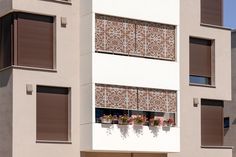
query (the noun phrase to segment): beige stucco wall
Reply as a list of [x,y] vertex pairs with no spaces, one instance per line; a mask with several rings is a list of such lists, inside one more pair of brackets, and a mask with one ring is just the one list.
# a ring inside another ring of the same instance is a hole
[[236,33],[235,30],[232,34],[232,52],[231,57],[232,77],[232,101],[226,101],[225,103],[224,112],[224,116],[230,118],[230,128],[226,129],[225,128],[224,145],[229,145],[234,146],[233,151],[233,157],[236,157],[236,147],[235,149],[236,143],[236,106],[236,67]]
[[[168,154],[168,157],[181,157],[186,156],[197,157],[202,156],[227,157],[231,157],[232,153],[232,149],[201,149],[201,104],[199,104],[197,108],[193,106],[193,98],[198,98],[200,103],[200,99],[203,98],[225,100],[231,100],[231,63],[230,56],[231,58],[230,41],[230,31],[228,30],[204,26],[200,26],[200,0],[181,0],[180,3],[180,101],[181,107],[180,112],[181,122],[181,149],[180,153],[172,154]],[[189,36],[204,38],[209,39],[215,39],[215,88],[193,86],[189,86]]]
[[[37,0],[13,0],[13,9],[16,10],[29,12],[48,15],[56,16],[56,54],[55,52],[56,67],[55,71],[49,71],[30,69],[14,68],[13,71],[13,134],[13,157],[48,157],[46,156],[55,157],[79,157],[80,150],[79,137],[80,133],[79,124],[79,109],[80,104],[79,102],[80,98],[79,89],[80,91],[79,82],[79,63],[80,65],[79,56],[79,14],[78,10],[79,6],[79,1],[76,0],[72,1],[72,5],[54,2]],[[36,143],[36,85],[44,85],[64,87],[71,87],[71,140],[72,144],[39,143]],[[26,84],[33,84],[33,91],[32,95],[26,93]],[[61,17],[67,17],[67,27],[61,27]]]
[[5,70],[0,72],[0,116],[0,156],[3,157],[12,157],[12,70],[8,69]]
[[12,0],[0,0],[0,17],[6,14],[12,10]]

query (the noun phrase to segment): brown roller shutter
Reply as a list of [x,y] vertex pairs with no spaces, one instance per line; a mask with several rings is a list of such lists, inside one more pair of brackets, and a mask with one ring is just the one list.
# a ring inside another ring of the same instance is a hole
[[201,109],[201,141],[203,146],[222,146],[223,144],[223,101],[207,100],[202,100],[201,103],[202,104]]
[[211,77],[211,44],[212,46],[211,40],[207,40],[194,38],[190,38],[190,75],[206,77]]
[[52,69],[53,67],[53,17],[36,15],[30,14],[21,13],[17,13],[17,47],[18,47],[17,52],[17,64],[22,66],[26,66],[44,68],[48,68]]
[[201,0],[201,22],[203,23],[215,25],[219,25],[222,26],[223,24],[223,1],[221,0]]
[[47,140],[64,141],[68,141],[68,89],[66,88],[48,87],[42,86],[38,86],[37,89],[37,140]]

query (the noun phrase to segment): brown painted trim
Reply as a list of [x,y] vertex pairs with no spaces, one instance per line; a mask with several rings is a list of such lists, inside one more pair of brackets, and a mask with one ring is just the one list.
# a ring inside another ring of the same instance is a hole
[[207,27],[209,27],[219,29],[231,31],[232,29],[227,27],[216,25],[208,24],[204,23],[200,23],[200,26]]
[[201,146],[201,148],[208,149],[232,149],[235,147],[231,146]]

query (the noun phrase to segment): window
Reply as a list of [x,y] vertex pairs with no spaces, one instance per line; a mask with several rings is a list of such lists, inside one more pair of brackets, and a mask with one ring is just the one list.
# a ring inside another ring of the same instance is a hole
[[222,146],[223,144],[223,130],[224,126],[223,121],[223,101],[217,100],[210,100],[202,99],[201,102],[201,142],[203,146]]
[[224,120],[224,128],[230,128],[230,118],[229,117],[225,117]]
[[37,136],[37,140],[67,141],[71,140],[69,138],[70,124],[69,126],[70,117],[69,119],[70,114],[69,107],[70,109],[69,102],[69,88],[53,87],[41,86],[37,86]]
[[198,84],[213,85],[213,78],[212,76],[214,72],[213,65],[212,67],[213,59],[213,44],[212,40],[210,40],[195,38],[190,37],[190,75],[189,77],[190,83],[194,84]]
[[206,24],[217,25],[222,26],[223,24],[223,0],[201,0],[201,22]]
[[54,68],[53,60],[54,44],[53,38],[54,34],[54,28],[53,30],[54,25],[54,21],[53,17],[18,12],[14,12],[7,15],[1,18],[0,19],[0,33],[1,37],[0,41],[0,68],[4,68],[8,66],[14,65],[32,67],[52,69]]

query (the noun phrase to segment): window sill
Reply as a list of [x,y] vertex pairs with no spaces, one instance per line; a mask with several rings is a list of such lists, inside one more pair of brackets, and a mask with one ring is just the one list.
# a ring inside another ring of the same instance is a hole
[[30,70],[36,71],[40,71],[53,72],[57,72],[57,70],[55,69],[53,69],[41,68],[33,67],[21,66],[15,65],[10,66],[14,69]]
[[201,148],[208,149],[232,149],[235,147],[231,146],[201,146]]
[[216,86],[214,85],[209,85],[203,84],[189,83],[189,86],[204,87],[212,88],[216,88]]
[[225,30],[231,31],[231,28],[223,27],[225,26],[215,25],[203,23],[200,23],[200,26],[208,27],[220,29]]
[[45,1],[52,2],[65,4],[70,5],[72,4],[71,0],[42,0],[40,1]]
[[44,140],[36,140],[36,143],[40,143],[51,144],[72,144],[72,142],[70,141],[58,141]]

